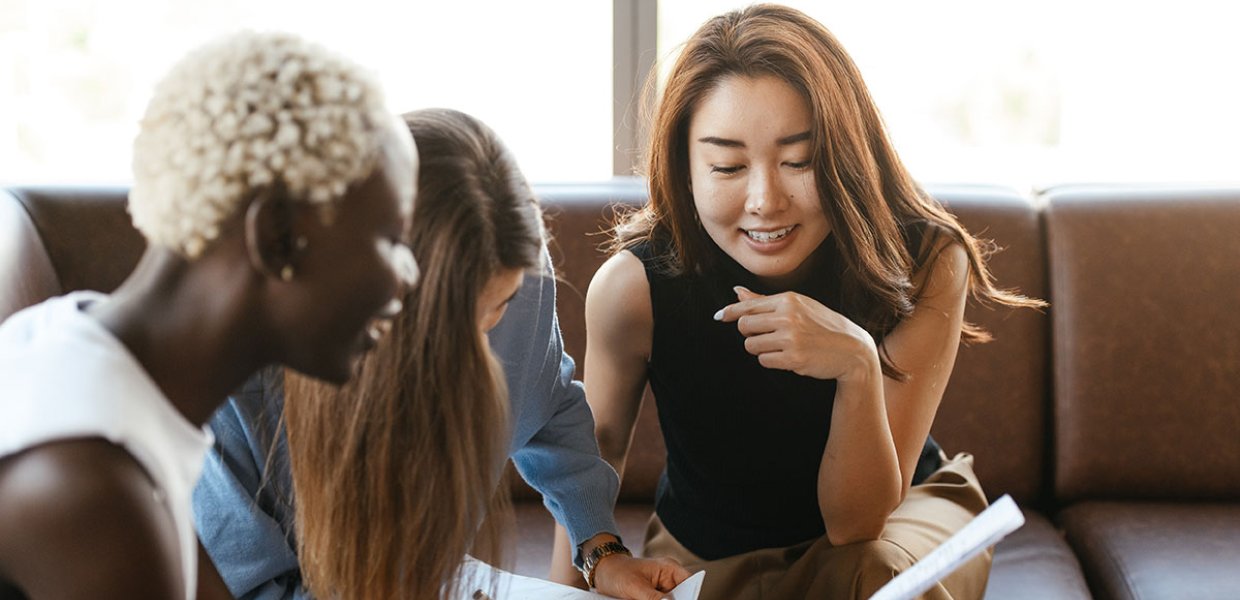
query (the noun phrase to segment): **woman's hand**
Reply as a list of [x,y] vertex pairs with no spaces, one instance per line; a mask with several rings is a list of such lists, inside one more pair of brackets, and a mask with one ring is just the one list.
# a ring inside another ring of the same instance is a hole
[[716,320],[737,323],[738,330],[746,337],[745,350],[756,356],[763,367],[792,371],[801,375],[822,379],[851,380],[871,375],[879,362],[876,346],[871,335],[851,320],[810,298],[793,292],[786,292],[771,296],[760,295],[738,285],[735,289],[739,301],[725,307],[715,315]]
[[596,566],[595,577],[596,590],[600,593],[617,598],[636,600],[660,600],[670,591],[690,576],[689,572],[675,560],[666,557],[653,559],[636,558],[620,554],[615,554],[603,558]]

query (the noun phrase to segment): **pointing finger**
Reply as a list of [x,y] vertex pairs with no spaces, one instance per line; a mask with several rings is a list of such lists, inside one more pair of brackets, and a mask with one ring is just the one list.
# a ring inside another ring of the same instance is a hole
[[743,286],[738,285],[733,287],[733,291],[737,294],[739,300],[747,300],[765,297],[765,296],[756,293]]

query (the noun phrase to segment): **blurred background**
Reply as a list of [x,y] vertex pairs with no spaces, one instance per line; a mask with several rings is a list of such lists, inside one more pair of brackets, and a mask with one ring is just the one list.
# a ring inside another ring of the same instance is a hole
[[[238,28],[291,30],[330,47],[373,69],[383,82],[394,111],[444,105],[471,112],[491,124],[512,147],[528,176],[536,182],[587,182],[631,174],[639,141],[640,85],[651,65],[664,61],[706,18],[748,3],[714,0],[573,0],[393,2],[361,0],[330,4],[288,0],[1,0],[0,5],[0,183],[124,183],[129,180],[131,142],[153,84],[178,57],[200,43]],[[1240,181],[1240,43],[1230,2],[1201,0],[1126,2],[1103,0],[983,1],[817,0],[784,2],[806,11],[831,29],[858,62],[899,151],[916,178],[928,183],[999,183],[1025,190],[1072,182],[1179,182],[1224,183]]]

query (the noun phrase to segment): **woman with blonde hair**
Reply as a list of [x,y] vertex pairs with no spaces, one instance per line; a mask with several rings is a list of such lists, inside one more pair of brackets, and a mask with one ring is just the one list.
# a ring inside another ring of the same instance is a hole
[[[602,453],[621,473],[643,388],[651,384],[669,455],[646,538],[645,555],[674,557],[691,570],[707,570],[702,598],[865,598],[969,521],[988,504],[966,453],[947,458],[928,435],[961,341],[984,342],[986,333],[962,320],[966,297],[1013,306],[1038,306],[1042,303],[996,288],[985,262],[985,247],[915,183],[895,153],[856,66],[825,27],[797,10],[775,5],[758,5],[710,19],[687,41],[672,67],[653,118],[648,159],[650,202],[617,225],[613,256],[598,270],[587,295],[586,385]],[[986,585],[990,556],[970,562],[927,593],[930,598],[981,598]]]
[[[508,455],[586,555],[617,537],[612,513],[618,484],[615,472],[599,457],[589,412],[570,357],[564,354],[554,310],[555,290],[538,203],[511,155],[493,131],[466,113],[430,108],[405,115],[422,157],[411,243],[424,271],[392,333],[368,358],[356,381],[339,390],[299,376],[270,373],[233,397],[211,422],[221,441],[209,458],[195,497],[199,532],[232,592],[240,598],[456,598],[463,555],[472,551],[495,561],[501,554],[507,490],[498,484]],[[600,563],[598,585],[613,595],[634,598],[658,597],[688,575],[671,561],[616,557]],[[279,428],[281,403],[287,436]]]
[[381,91],[363,70],[330,52],[289,35],[241,33],[207,44],[178,62],[155,90],[134,143],[134,180],[128,210],[149,244],[135,270],[114,293],[74,292],[17,313],[0,326],[0,377],[6,384],[0,408],[0,596],[36,599],[230,597],[207,561],[201,561],[189,501],[213,435],[205,423],[229,392],[266,364],[278,364],[338,384],[350,379],[361,357],[377,342],[382,322],[396,317],[404,287],[413,283],[417,269],[403,240],[412,210],[416,159],[411,137],[385,107]]

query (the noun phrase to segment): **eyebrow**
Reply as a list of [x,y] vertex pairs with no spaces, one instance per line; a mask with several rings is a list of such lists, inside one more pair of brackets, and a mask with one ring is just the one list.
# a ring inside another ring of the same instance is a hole
[[[738,140],[727,139],[714,136],[707,136],[698,139],[698,142],[705,143],[730,148],[747,148],[746,144]],[[811,132],[808,130],[781,138],[776,141],[777,145],[781,146],[785,146],[794,144],[809,140],[811,136]]]

